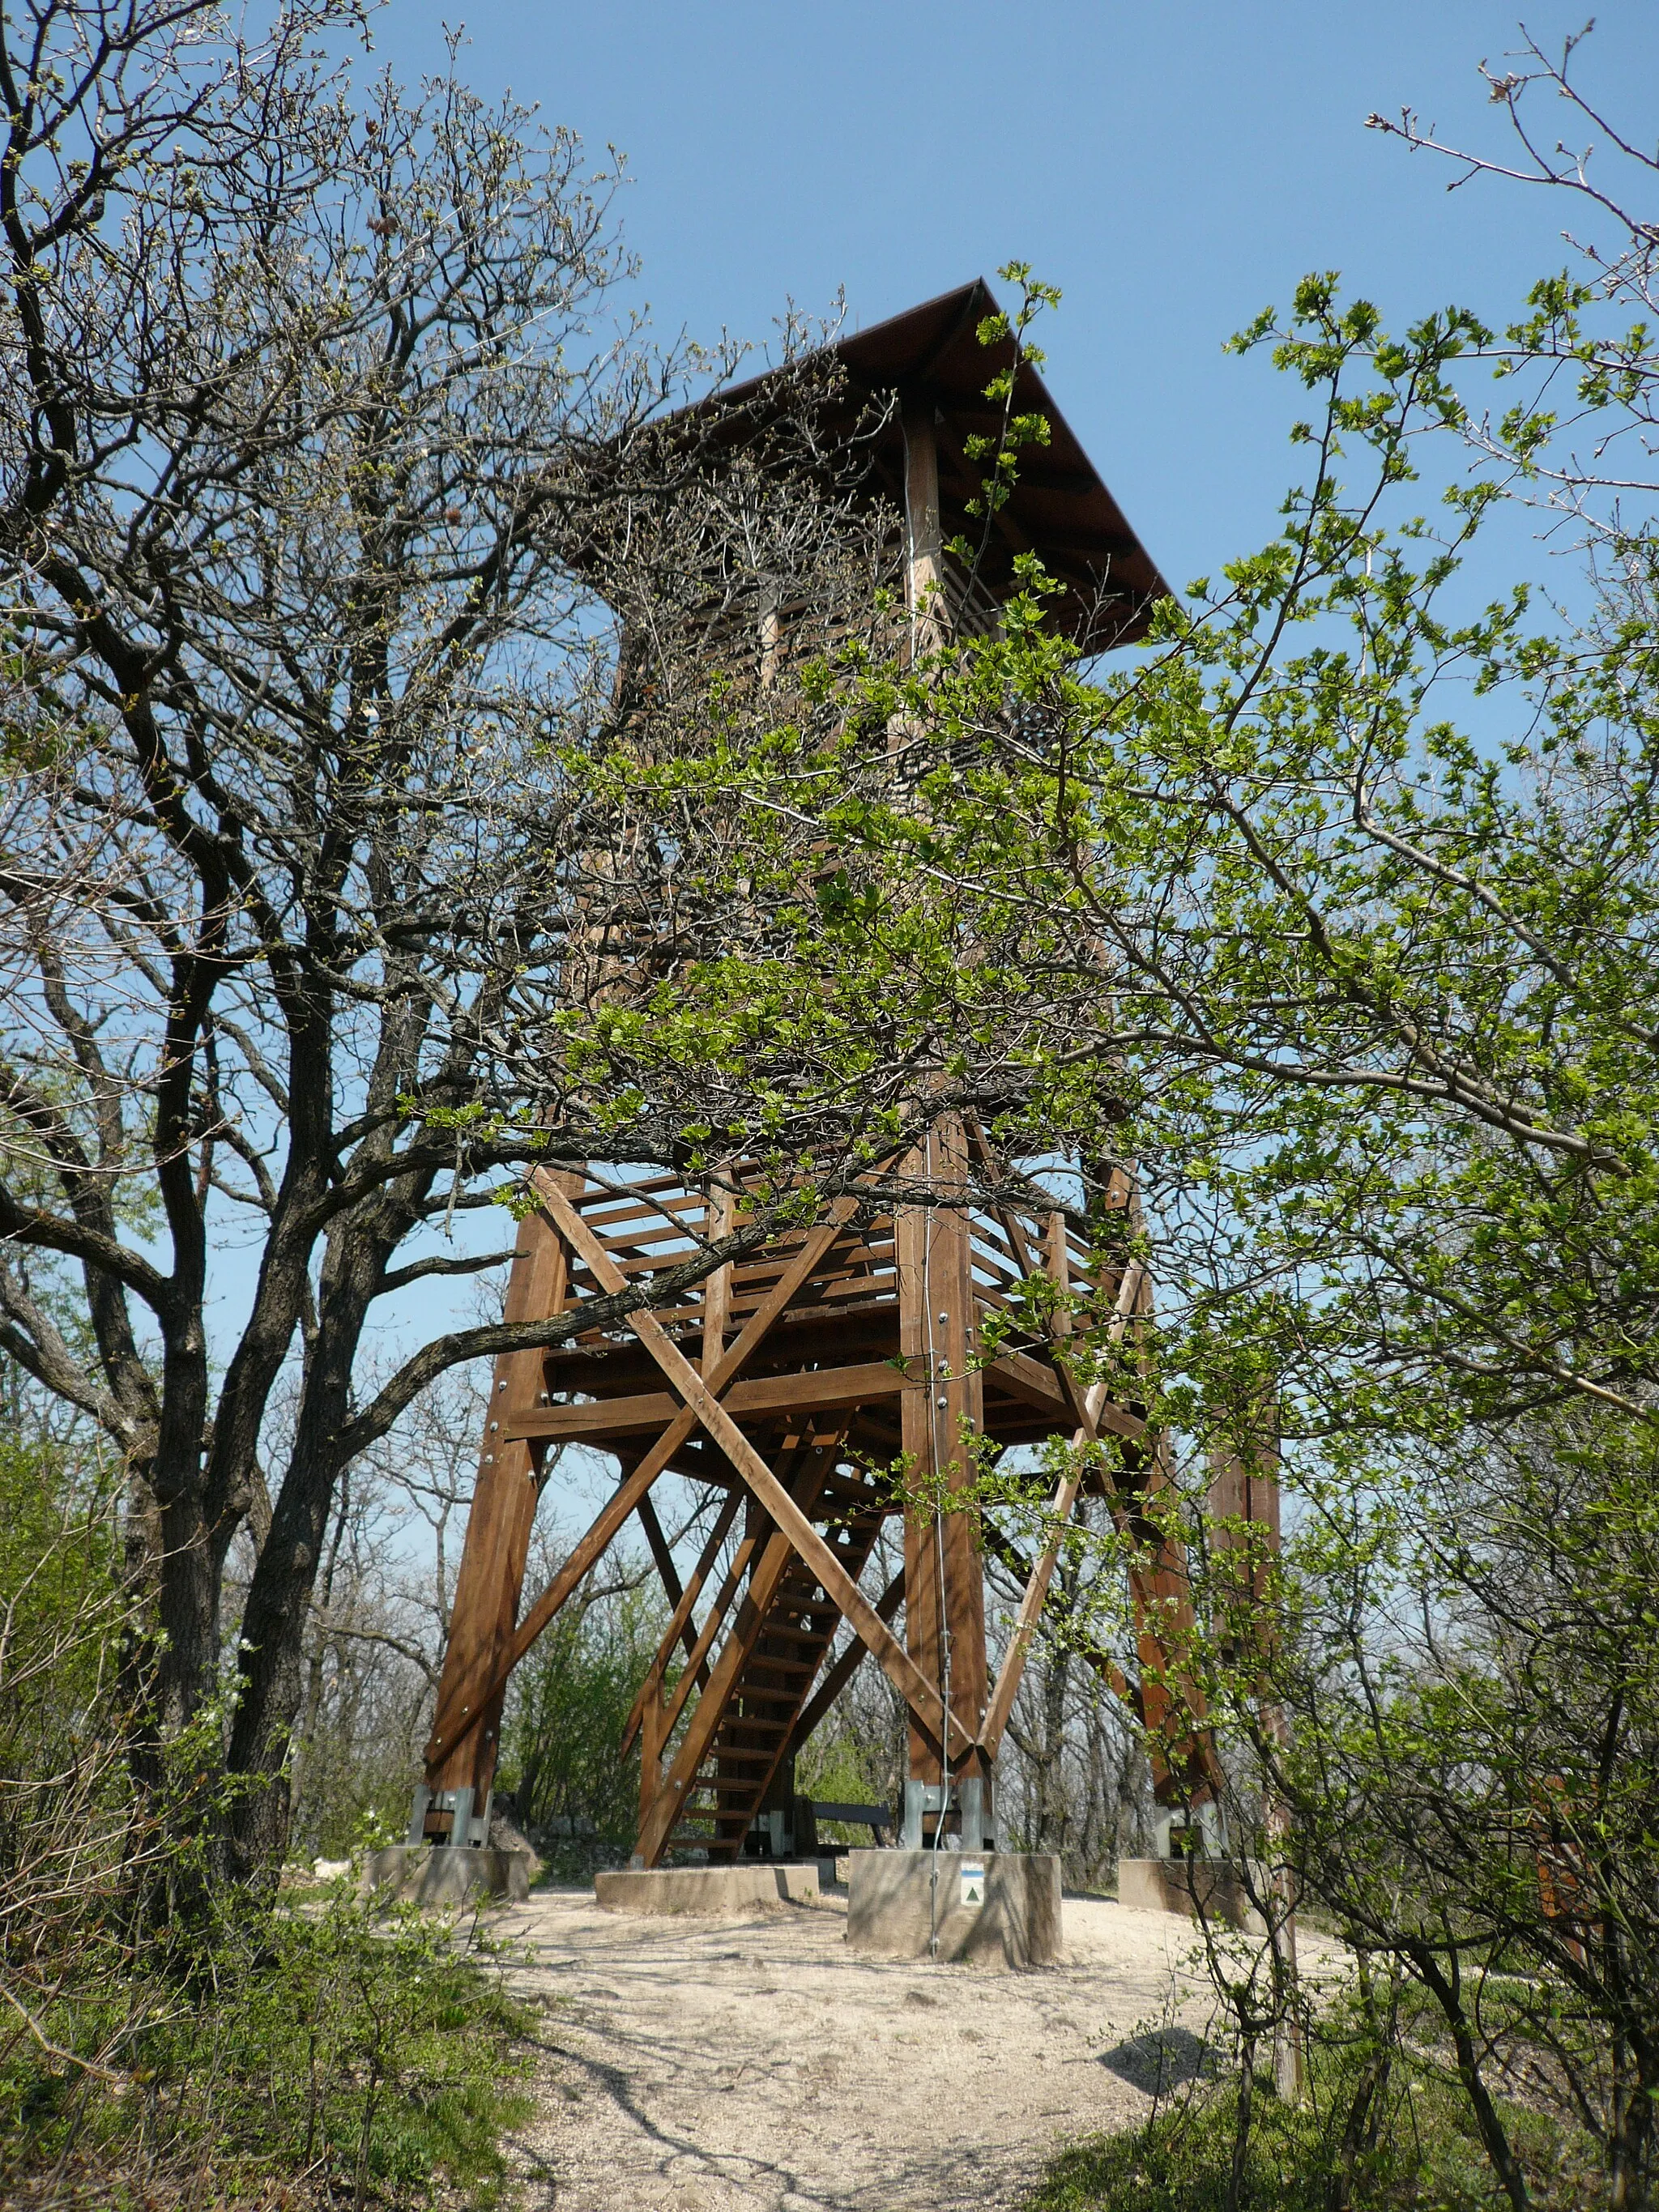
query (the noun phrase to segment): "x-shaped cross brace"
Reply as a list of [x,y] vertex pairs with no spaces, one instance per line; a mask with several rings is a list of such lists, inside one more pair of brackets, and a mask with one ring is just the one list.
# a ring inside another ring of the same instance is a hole
[[[952,1750],[972,1748],[972,1739],[955,1713],[946,1715],[940,1697],[722,1404],[722,1395],[857,1211],[857,1200],[847,1196],[834,1203],[825,1221],[812,1230],[773,1290],[707,1378],[698,1374],[652,1312],[641,1307],[628,1314],[629,1325],[661,1370],[682,1408],[607,1504],[558,1574],[526,1612],[502,1658],[455,1689],[436,1716],[426,1751],[428,1762],[446,1754],[466,1735],[520,1659],[594,1565],[696,1425],[703,1428],[904,1698],[921,1727]],[[605,1246],[551,1176],[538,1170],[532,1178],[541,1210],[605,1291],[626,1292],[629,1281]]]

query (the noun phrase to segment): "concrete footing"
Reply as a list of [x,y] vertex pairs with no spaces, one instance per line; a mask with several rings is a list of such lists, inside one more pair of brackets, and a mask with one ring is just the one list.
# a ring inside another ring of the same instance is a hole
[[411,1899],[428,1907],[459,1906],[481,1896],[520,1901],[526,1898],[537,1862],[532,1851],[480,1847],[456,1847],[400,1844],[370,1852],[364,1865],[364,1893]]
[[849,1854],[848,1945],[855,1949],[890,1957],[929,1957],[992,1968],[1024,1968],[1056,1964],[1061,1954],[1061,1863],[1055,1855],[924,1850],[854,1850]]
[[726,1864],[599,1872],[595,1878],[595,1903],[610,1911],[653,1915],[720,1915],[747,1912],[761,1908],[817,1902],[821,1893],[817,1864],[757,1861]]
[[1226,1861],[1178,1858],[1122,1858],[1118,1866],[1118,1900],[1127,1907],[1196,1917],[1200,1902],[1206,1916],[1248,1933],[1260,1935],[1267,1932],[1261,1916],[1250,1904],[1249,1892],[1237,1868]]

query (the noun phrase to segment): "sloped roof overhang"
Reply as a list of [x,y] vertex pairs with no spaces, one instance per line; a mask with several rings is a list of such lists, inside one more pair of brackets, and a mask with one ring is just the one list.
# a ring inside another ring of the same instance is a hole
[[[981,344],[978,329],[999,306],[985,281],[981,278],[870,328],[837,339],[827,349],[842,371],[818,419],[825,442],[867,445],[869,493],[904,511],[904,416],[932,404],[936,430],[943,536],[965,538],[976,547],[987,538],[984,519],[969,514],[988,464],[968,459],[969,440],[999,434],[1001,410],[985,396],[985,386],[1015,358],[1012,339]],[[1012,494],[994,517],[976,576],[984,590],[999,603],[1014,589],[1014,562],[1019,552],[1034,551],[1063,590],[1049,609],[1057,626],[1087,652],[1135,641],[1145,635],[1153,604],[1170,592],[1158,569],[1032,366],[1022,361],[1015,380],[1014,411],[1042,414],[1049,427],[1048,441],[1022,449]],[[765,409],[768,375],[718,394],[715,405],[751,422]]]

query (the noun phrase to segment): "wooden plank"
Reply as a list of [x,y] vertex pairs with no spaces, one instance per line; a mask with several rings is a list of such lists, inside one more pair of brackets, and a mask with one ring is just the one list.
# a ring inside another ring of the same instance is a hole
[[606,1212],[583,1206],[584,1218],[603,1234],[607,1231],[637,1221],[650,1220],[661,1221],[665,1213],[674,1216],[699,1214],[705,1210],[706,1201],[701,1193],[682,1191],[678,1196],[661,1199],[648,1205],[617,1205]]
[[581,1191],[574,1194],[574,1202],[585,1214],[598,1218],[598,1208],[633,1201],[641,1196],[656,1197],[668,1192],[686,1193],[683,1176],[671,1171],[632,1180],[624,1184],[605,1184],[592,1179],[586,1182]]
[[971,1267],[975,1274],[988,1280],[991,1288],[1006,1292],[1017,1288],[1022,1279],[1012,1267],[1004,1267],[987,1253],[982,1246],[976,1244],[971,1248]]
[[[758,1414],[808,1407],[850,1406],[922,1387],[887,1361],[752,1379],[731,1384],[720,1401],[733,1414]],[[507,1431],[510,1436],[537,1438],[587,1439],[665,1427],[681,1409],[681,1399],[665,1391],[554,1407],[527,1409]]]
[[[896,1290],[895,1278],[890,1273],[875,1276],[848,1275],[824,1284],[816,1282],[805,1285],[795,1302],[797,1314],[840,1315],[894,1303]],[[745,1295],[734,1299],[734,1310],[742,1312],[747,1302]]]
[[[696,1239],[684,1238],[662,1250],[646,1250],[647,1238],[640,1237],[605,1247],[626,1278],[665,1272],[682,1264],[703,1248]],[[737,1302],[753,1297],[780,1273],[780,1263],[772,1258],[751,1262],[726,1263],[734,1279]],[[850,1282],[863,1286],[891,1271],[884,1267],[865,1274],[849,1267],[836,1268],[822,1259],[814,1268],[815,1279],[821,1279],[824,1293],[833,1293],[836,1286]],[[582,1283],[599,1288],[589,1269],[584,1265],[577,1272]],[[685,1309],[689,1312],[701,1313],[701,1305]]]
[[[608,1253],[623,1279],[666,1272],[694,1257],[702,1247],[689,1239],[670,1249],[661,1252],[647,1252],[640,1256],[629,1257],[622,1254]],[[590,1270],[582,1268],[581,1274],[592,1280]]]
[[[969,1749],[974,1741],[954,1715],[945,1716],[938,1693],[900,1646],[814,1527],[801,1512],[720,1402],[648,1311],[635,1310],[628,1316],[630,1326],[657,1359],[675,1389],[741,1473],[755,1497],[875,1656],[920,1718],[938,1735],[951,1729]],[[544,1200],[556,1223],[602,1280],[612,1264],[575,1210],[559,1191],[549,1190]]]
[[891,1807],[829,1801],[814,1800],[813,1804],[814,1817],[820,1822],[849,1826],[867,1826],[874,1829],[896,1828],[902,1826],[902,1816],[896,1820]]
[[1017,1254],[1005,1247],[1002,1240],[985,1233],[982,1224],[976,1218],[973,1224],[972,1254],[974,1267],[999,1284],[1013,1285],[1021,1281],[1027,1272],[1019,1266]]

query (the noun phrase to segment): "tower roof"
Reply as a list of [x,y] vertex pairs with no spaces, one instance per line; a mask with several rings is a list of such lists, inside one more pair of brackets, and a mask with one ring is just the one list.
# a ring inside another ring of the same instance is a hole
[[[1022,362],[1014,387],[1015,412],[1042,413],[1050,426],[1049,443],[1023,449],[1012,495],[994,517],[978,576],[993,598],[1000,600],[1012,590],[1013,559],[1019,551],[1034,550],[1065,591],[1050,606],[1057,627],[1088,650],[1134,641],[1145,635],[1152,606],[1170,587],[1059,410],[1036,368]],[[986,464],[967,459],[966,442],[975,435],[996,436],[1001,416],[983,389],[1014,357],[1012,339],[982,346],[977,327],[999,305],[982,278],[837,341],[828,350],[841,363],[845,380],[825,410],[823,429],[854,439],[874,403],[896,392],[904,410],[933,403],[936,427],[943,534],[979,543],[986,526],[966,507],[978,494]],[[899,410],[893,412],[869,442],[871,489],[903,511],[904,434]],[[765,375],[721,395],[721,404],[738,408],[764,404]]]

